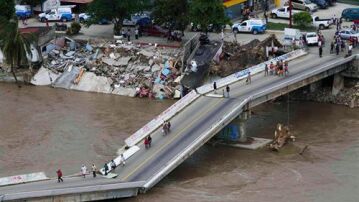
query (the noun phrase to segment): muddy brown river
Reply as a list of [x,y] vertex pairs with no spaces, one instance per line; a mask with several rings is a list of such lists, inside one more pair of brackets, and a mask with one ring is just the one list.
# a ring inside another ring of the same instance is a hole
[[[296,142],[288,145],[278,153],[264,149],[252,151],[222,146],[205,145],[146,194],[123,201],[227,201],[260,202],[264,201],[287,202],[332,202],[359,202],[359,109],[350,109],[343,106],[306,102],[291,102],[288,109],[287,103],[266,103],[255,109],[248,123],[248,132],[250,136],[271,138],[277,122],[289,123],[293,133],[297,138]],[[158,101],[100,94],[78,92],[42,87],[23,86],[20,90],[15,85],[0,83],[0,177],[42,171],[53,177],[57,168],[61,167],[65,175],[79,172],[81,164],[93,164],[101,165],[116,154],[117,149],[123,145],[124,139],[173,103],[173,101]],[[307,144],[308,148],[302,156],[298,154]]]

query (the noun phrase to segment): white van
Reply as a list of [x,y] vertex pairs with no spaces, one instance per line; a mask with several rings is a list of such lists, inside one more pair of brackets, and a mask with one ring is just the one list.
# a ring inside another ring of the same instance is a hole
[[43,13],[39,14],[39,21],[43,22],[50,21],[62,21],[64,22],[71,21],[74,19],[74,15],[72,12],[72,8],[70,7],[58,7],[60,8],[50,10],[45,13]]

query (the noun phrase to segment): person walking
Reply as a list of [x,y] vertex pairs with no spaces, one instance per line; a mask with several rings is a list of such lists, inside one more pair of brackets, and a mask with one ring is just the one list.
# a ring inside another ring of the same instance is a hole
[[83,177],[84,179],[87,173],[87,167],[84,165],[82,165],[81,168],[81,173]]
[[224,40],[224,30],[222,28],[221,35],[221,39],[223,43]]
[[263,76],[268,76],[269,74],[268,64],[265,64],[265,75]]
[[129,28],[127,31],[127,38],[130,43],[131,31]]
[[237,32],[235,31],[233,31],[234,39],[236,43],[237,41]]
[[346,47],[345,41],[344,40],[340,40],[341,44],[341,52],[344,52]]
[[116,164],[113,159],[112,161],[111,159],[111,167],[113,171],[116,169]]
[[251,74],[249,70],[247,74],[246,84],[251,84]]
[[217,89],[217,85],[215,81],[213,84],[214,93],[216,94]]
[[58,179],[58,183],[63,182],[62,175],[63,175],[61,169],[59,169],[56,171]]
[[148,149],[149,147],[148,137],[145,137],[144,142],[145,148]]
[[108,173],[109,168],[107,164],[107,163],[105,163],[104,167],[105,177]]
[[322,57],[322,50],[323,52],[322,47],[322,43],[319,39],[318,43],[319,51],[319,56]]
[[150,148],[151,147],[152,139],[150,135],[147,136],[148,142],[148,147]]
[[126,162],[125,161],[124,155],[122,154],[120,155],[121,161],[122,166],[125,166]]
[[230,88],[228,84],[226,87],[227,98],[228,97],[229,99],[230,95],[229,92],[230,94]]
[[335,45],[333,40],[331,43],[330,50],[330,54],[333,54],[334,53],[334,49]]
[[97,167],[96,168],[95,164],[92,165],[92,171],[94,179],[96,177]]
[[348,56],[351,56],[352,55],[352,51],[353,47],[351,43],[350,43],[348,47]]
[[339,55],[340,49],[340,48],[338,41],[335,45],[336,53],[336,55]]
[[268,24],[268,16],[267,11],[264,11],[264,16],[266,24]]
[[274,65],[272,61],[269,66],[270,71],[270,75],[273,75],[274,73]]

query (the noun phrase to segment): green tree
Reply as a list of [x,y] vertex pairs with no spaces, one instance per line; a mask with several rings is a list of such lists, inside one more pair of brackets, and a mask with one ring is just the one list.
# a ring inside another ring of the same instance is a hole
[[295,24],[302,28],[304,28],[310,26],[312,22],[312,18],[310,14],[307,12],[300,12],[293,15],[293,20]]
[[14,16],[15,12],[15,5],[14,1],[10,0],[0,0],[0,19],[1,17],[6,19],[9,20]]
[[228,17],[226,17],[225,13],[225,9],[223,5],[223,1],[221,0],[192,0],[190,4],[190,18],[193,23],[196,24],[200,25],[202,30],[204,30],[206,34],[208,25],[212,24],[217,25],[221,25],[230,24],[230,21]]
[[152,15],[156,23],[161,24],[167,23],[170,25],[170,29],[177,29],[182,31],[183,33],[188,23],[189,25],[189,5],[188,1],[178,0],[155,0]]
[[18,82],[16,75],[16,70],[22,62],[27,63],[27,54],[31,54],[31,44],[34,40],[33,35],[29,34],[24,34],[19,31],[18,26],[18,20],[14,17],[8,21],[5,17],[0,19],[0,27],[2,28],[0,31],[0,48],[4,54],[5,62],[8,64],[16,82]]
[[90,14],[91,18],[87,23],[88,26],[95,24],[101,20],[101,19],[105,19],[110,20],[114,22],[114,34],[119,35],[121,31],[122,27],[123,20],[130,17],[131,14],[142,11],[149,6],[150,0],[95,0],[89,4],[88,9],[88,13]]

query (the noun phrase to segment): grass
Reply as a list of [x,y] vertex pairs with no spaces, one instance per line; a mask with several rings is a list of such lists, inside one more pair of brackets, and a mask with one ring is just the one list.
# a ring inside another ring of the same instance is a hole
[[[270,30],[279,30],[284,31],[285,28],[289,28],[289,24],[282,23],[278,23],[268,22],[267,25],[267,29]],[[305,28],[297,26],[298,25],[293,25],[292,28],[298,29],[302,31],[314,31],[318,30],[316,28],[311,26],[309,27],[305,27]]]
[[337,2],[341,3],[345,3],[355,5],[359,5],[359,1],[357,0],[337,0]]

